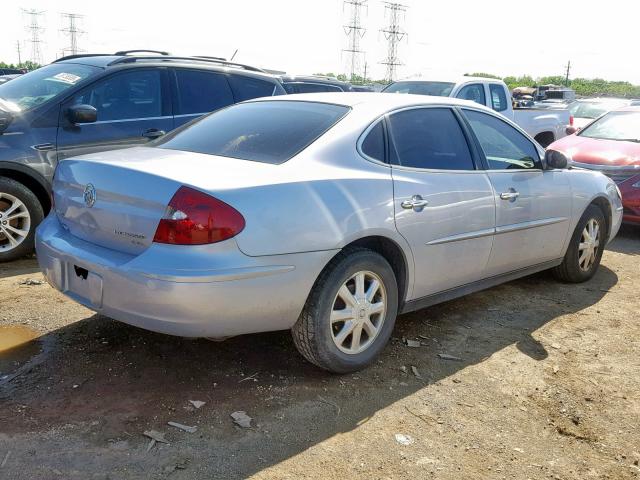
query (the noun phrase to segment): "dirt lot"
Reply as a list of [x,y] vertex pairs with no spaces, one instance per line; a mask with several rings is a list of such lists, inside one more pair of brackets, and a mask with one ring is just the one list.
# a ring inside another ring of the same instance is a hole
[[[238,337],[221,343],[176,338],[146,332],[97,315],[77,305],[43,284],[22,284],[27,279],[42,279],[34,258],[0,266],[0,351],[0,423],[0,479],[85,479],[318,478],[561,479],[640,478],[640,228],[626,228],[606,252],[598,275],[585,285],[562,285],[544,273],[399,318],[392,342],[375,366],[356,375],[331,376],[304,362],[294,348],[288,332]],[[254,419],[249,430],[235,425],[229,414],[242,409]],[[156,444],[149,452],[144,430],[164,432],[168,444]],[[9,334],[27,336],[39,334],[36,341],[7,349]],[[169,420],[198,428],[196,433],[184,432],[166,424]],[[401,342],[403,338],[420,339],[425,346],[412,349]],[[409,437],[403,446],[395,437],[398,433]],[[188,400],[207,402],[196,410]],[[438,354],[456,356],[460,360],[442,359]]]

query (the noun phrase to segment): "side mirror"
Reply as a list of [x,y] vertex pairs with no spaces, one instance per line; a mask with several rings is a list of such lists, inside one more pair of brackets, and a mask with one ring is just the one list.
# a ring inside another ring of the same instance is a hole
[[545,161],[547,169],[563,169],[567,168],[568,164],[568,158],[561,152],[554,150],[547,150],[545,153]]
[[5,110],[0,109],[0,134],[6,130],[12,121],[13,119],[13,115],[9,112],[3,111]]
[[575,134],[581,130],[581,128],[573,126],[567,126],[565,130],[566,134],[569,135]]
[[74,124],[85,123],[92,123],[97,121],[97,109],[90,105],[82,104],[69,107],[66,112],[66,115],[69,121]]

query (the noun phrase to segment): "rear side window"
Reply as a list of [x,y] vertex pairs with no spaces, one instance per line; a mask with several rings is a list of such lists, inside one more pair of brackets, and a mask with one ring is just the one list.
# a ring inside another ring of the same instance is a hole
[[484,88],[484,84],[471,84],[463,87],[457,95],[457,98],[465,99],[466,100],[470,100],[482,105],[485,105],[486,100]]
[[504,89],[502,85],[494,84],[489,84],[490,93],[491,97],[492,104],[492,108],[496,111],[500,112],[506,110],[508,107],[507,101],[507,97]]
[[492,115],[470,110],[464,110],[464,114],[467,118],[482,148],[491,170],[498,170],[507,169],[511,170],[528,169],[541,169],[542,165],[537,150],[531,141],[510,125]]
[[389,116],[390,136],[392,140],[390,161],[394,164],[402,166],[427,169],[460,170],[474,170],[475,168],[467,142],[460,126],[452,111],[447,108],[422,108],[402,111]]
[[173,149],[275,164],[282,163],[294,156],[312,143],[349,112],[349,107],[314,102],[278,101],[269,101],[238,104],[210,115],[184,129],[168,135],[155,145],[161,148]]
[[374,159],[384,162],[385,156],[384,130],[382,121],[378,121],[374,127],[370,130],[361,145],[361,152]]
[[220,74],[200,70],[176,69],[178,106],[176,114],[194,114],[211,112],[234,103],[234,99],[232,94],[231,89],[225,76]]
[[274,95],[274,91],[276,87],[274,84],[266,81],[254,78],[237,75],[230,75],[229,81],[233,90],[236,101],[238,102],[255,98]]
[[339,87],[332,85],[325,84],[305,83],[290,83],[284,85],[288,93],[309,93],[332,92],[342,92],[343,90]]

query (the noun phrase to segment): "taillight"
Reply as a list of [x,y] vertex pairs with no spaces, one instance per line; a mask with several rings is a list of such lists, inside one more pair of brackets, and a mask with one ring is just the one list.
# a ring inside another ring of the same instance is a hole
[[245,220],[239,212],[229,205],[211,196],[183,185],[174,195],[158,225],[154,238],[154,242],[160,243],[186,245],[198,245],[219,242],[233,237],[241,232],[245,226]]
[[574,125],[574,119],[573,115],[570,115],[569,121],[569,125],[572,126]]

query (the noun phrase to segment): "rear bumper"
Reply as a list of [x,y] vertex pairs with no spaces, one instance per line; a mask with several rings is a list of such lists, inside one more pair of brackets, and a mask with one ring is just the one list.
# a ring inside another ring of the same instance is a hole
[[640,183],[640,175],[638,175],[624,182],[619,185],[622,195],[622,201],[624,209],[623,212],[623,220],[625,223],[640,224],[640,188],[632,186]]
[[189,337],[217,337],[290,328],[296,320],[318,274],[335,252],[330,251],[263,257],[248,257],[241,252],[233,239],[217,244],[190,247],[154,244],[141,254],[134,256],[107,249],[79,239],[65,231],[55,216],[50,214],[38,228],[36,236],[36,248],[41,269],[52,286],[71,298],[93,310],[120,321],[156,332]]

